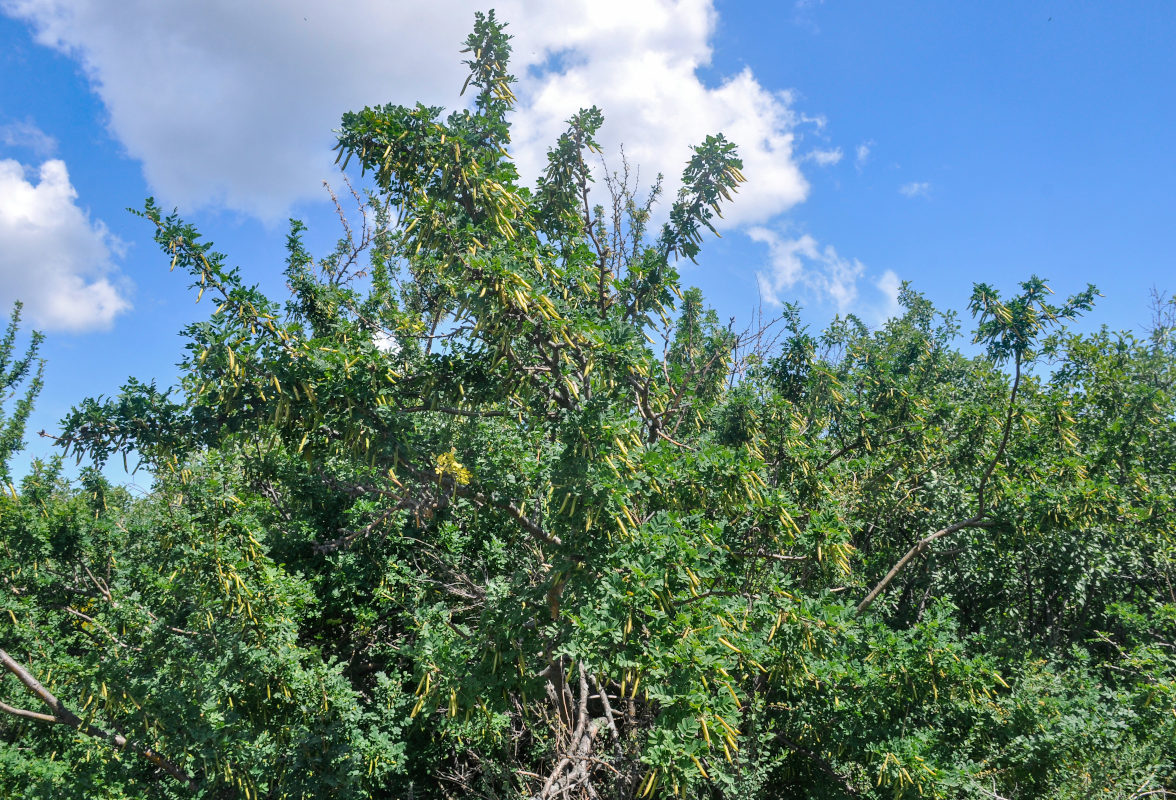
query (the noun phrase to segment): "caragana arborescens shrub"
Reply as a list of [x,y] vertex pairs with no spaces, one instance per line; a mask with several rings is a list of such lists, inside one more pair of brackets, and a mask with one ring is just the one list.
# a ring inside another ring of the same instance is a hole
[[0,698],[0,793],[23,797],[542,798],[1146,797],[1176,790],[1176,597],[1173,593],[1174,344],[1170,325],[1157,324],[1153,336],[1069,333],[1064,325],[1093,305],[1093,288],[1059,301],[1034,277],[1009,298],[979,283],[971,304],[979,356],[961,353],[957,318],[904,287],[901,314],[872,331],[850,316],[812,334],[790,306],[776,323],[741,335],[719,322],[698,291],[681,288],[675,261],[692,257],[743,178],[735,146],[717,134],[695,148],[660,229],[622,174],[607,181],[609,208],[589,205],[598,109],[573,115],[534,187],[523,186],[507,153],[512,96],[508,37],[494,15],[479,15],[467,43],[470,109],[378,106],[344,116],[337,150],[369,174],[374,188],[335,252],[316,259],[291,225],[284,303],[266,297],[182,220],[149,202],[143,211],[167,260],[216,304],[207,319],[186,328],[181,382],[168,390],[131,380],[118,397],[82,401],[63,423],[66,450],[95,463],[132,453],[156,476],[150,495],[137,499],[89,470],[73,485],[42,464],[0,503],[3,677]]

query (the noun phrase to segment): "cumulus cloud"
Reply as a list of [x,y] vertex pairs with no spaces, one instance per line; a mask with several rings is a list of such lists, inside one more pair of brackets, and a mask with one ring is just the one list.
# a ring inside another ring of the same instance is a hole
[[899,311],[897,295],[902,283],[892,270],[887,270],[872,282],[872,298],[862,299],[858,288],[867,271],[861,260],[842,257],[832,245],[821,246],[815,238],[807,234],[794,238],[787,238],[772,230],[762,227],[752,227],[747,231],[751,239],[768,247],[768,269],[756,272],[761,297],[771,305],[782,305],[786,300],[785,293],[804,294],[820,303],[831,303],[839,314],[854,313],[867,322],[879,324]]
[[11,148],[20,148],[29,150],[38,156],[46,156],[55,152],[57,148],[57,140],[45,133],[34,123],[28,119],[24,120],[0,125],[0,145]]
[[804,156],[804,160],[810,160],[821,166],[830,166],[839,163],[843,157],[843,152],[839,147],[831,150],[820,150],[818,149],[811,151]]
[[[275,222],[285,216],[291,204],[305,198],[320,199],[321,180],[332,175],[331,134],[344,111],[367,104],[422,100],[435,103],[461,85],[456,49],[468,20],[442,1],[434,14],[398,3],[337,4],[329,8],[310,0],[288,0],[248,3],[213,0],[194,5],[138,0],[0,0],[6,13],[31,22],[37,41],[78,60],[107,108],[110,131],[141,164],[148,184],[167,203],[189,208],[221,205]],[[437,41],[449,44],[441,59],[431,50]]]
[[909,198],[924,196],[929,196],[931,185],[929,182],[911,182],[901,185],[898,191],[903,195]]
[[[464,74],[458,51],[480,4],[461,0],[349,0],[326,7],[313,0],[208,1],[193,5],[140,0],[0,0],[0,9],[31,23],[38,41],[78,59],[108,110],[110,130],[141,163],[147,181],[168,205],[228,207],[272,221],[280,220],[299,199],[318,198],[320,181],[332,174],[331,132],[344,111],[383,102],[453,105]],[[691,145],[720,130],[739,145],[749,180],[728,215],[729,224],[762,222],[804,200],[809,187],[793,153],[795,127],[807,124],[787,93],[767,90],[748,69],[710,86],[697,73],[709,63],[717,16],[712,0],[572,0],[557,4],[533,0],[503,0],[495,5],[515,36],[514,71],[520,78],[513,150],[524,176],[535,177],[566,118],[583,106],[599,104],[607,118],[600,142],[613,154],[620,143],[648,181],[663,171],[671,198]]]
[[[590,2],[538,5],[519,36],[520,51],[571,52],[570,66],[562,71],[551,70],[523,83],[523,102],[515,142],[523,174],[537,174],[547,147],[563,129],[566,118],[578,109],[595,103],[605,112],[606,124],[600,140],[607,154],[624,142],[626,154],[648,180],[658,173],[665,174],[667,197],[673,197],[691,145],[701,142],[706,135],[721,132],[738,144],[748,180],[734,203],[724,210],[727,226],[765,221],[804,200],[809,187],[794,158],[794,129],[805,120],[793,110],[790,94],[768,91],[747,68],[713,88],[702,83],[695,72],[710,61],[709,41],[717,19],[710,3],[700,0],[676,2]],[[570,30],[561,27],[561,20],[570,20]]]
[[811,235],[806,234],[798,238],[787,239],[766,228],[754,227],[747,232],[753,240],[767,245],[769,252],[769,271],[756,272],[761,294],[768,303],[778,305],[782,303],[781,294],[800,285],[807,289],[823,302],[832,302],[840,313],[848,312],[858,296],[857,284],[866,269],[859,260],[842,258],[832,246],[821,247]]
[[40,328],[76,331],[108,328],[115,316],[129,308],[111,255],[122,247],[101,221],[93,221],[76,203],[77,194],[70,181],[65,162],[53,159],[42,163],[34,184],[19,161],[0,159],[0,307],[7,307],[15,300],[23,301],[30,320]]

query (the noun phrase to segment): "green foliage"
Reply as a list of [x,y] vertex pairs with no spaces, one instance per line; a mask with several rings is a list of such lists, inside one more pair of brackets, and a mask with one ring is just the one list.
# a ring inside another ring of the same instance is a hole
[[75,486],[42,463],[0,507],[1,616],[0,792],[29,797],[713,797],[1145,797],[1176,790],[1176,608],[1173,530],[1176,465],[1176,341],[1168,324],[1149,336],[1069,333],[1063,325],[1092,306],[1093,288],[1056,306],[1037,277],[1009,300],[980,284],[971,302],[983,355],[962,354],[957,320],[904,286],[901,314],[873,332],[851,316],[810,334],[792,306],[774,323],[742,334],[720,324],[697,290],[682,288],[672,259],[692,258],[742,177],[734,146],[715,135],[695,149],[659,235],[647,238],[658,186],[641,202],[623,172],[602,182],[611,207],[590,206],[590,158],[603,117],[595,107],[572,116],[535,188],[522,187],[507,152],[512,91],[504,26],[478,14],[467,48],[473,106],[442,117],[441,108],[384,106],[345,115],[337,149],[371,175],[376,187],[332,254],[316,260],[291,223],[284,304],[266,297],[181,219],[149,202],[143,211],[166,258],[217,304],[207,319],[187,327],[181,384],[166,391],[131,379],[117,398],[82,401],[64,422],[66,452],[97,463],[132,452],[156,477],[150,495],[136,499],[89,468]]
[[[43,362],[37,360],[37,353],[44,337],[39,331],[33,333],[24,354],[18,357],[17,342],[22,304],[18,302],[14,306],[3,337],[0,341],[0,482],[6,483],[10,480],[9,465],[10,458],[23,447],[23,439],[26,423],[36,397],[43,385]],[[15,405],[7,412],[4,407],[7,403],[17,397]],[[21,385],[27,383],[21,395]]]

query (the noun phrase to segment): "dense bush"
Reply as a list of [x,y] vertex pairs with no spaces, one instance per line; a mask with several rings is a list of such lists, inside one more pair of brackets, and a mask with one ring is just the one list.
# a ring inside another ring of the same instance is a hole
[[[1034,277],[1009,299],[981,283],[972,297],[977,355],[965,355],[956,318],[904,287],[901,314],[873,332],[851,316],[810,334],[795,311],[742,335],[719,323],[696,290],[682,291],[673,261],[694,256],[715,215],[743,179],[734,146],[718,135],[696,147],[660,232],[649,231],[651,205],[616,175],[605,207],[590,207],[588,159],[603,116],[594,108],[573,116],[533,190],[520,186],[509,156],[509,41],[493,17],[479,17],[468,43],[472,111],[383,106],[344,117],[339,157],[358,161],[377,187],[334,253],[316,260],[291,226],[285,304],[266,298],[181,220],[145,206],[164,256],[217,305],[206,320],[187,328],[182,383],[167,392],[132,380],[118,398],[83,401],[63,424],[62,445],[98,468],[110,457],[140,459],[156,478],[151,495],[136,500],[89,468],[71,485],[55,463],[40,464],[1,501],[0,795],[31,798],[568,797],[1154,797],[1176,790],[1176,615],[1173,488],[1176,477],[1176,339],[1162,306],[1151,335],[1069,333],[1064,324],[1092,307],[1093,288],[1061,303]],[[11,371],[16,322],[0,353],[6,392],[28,382],[32,357]],[[8,426],[19,440],[29,394]]]

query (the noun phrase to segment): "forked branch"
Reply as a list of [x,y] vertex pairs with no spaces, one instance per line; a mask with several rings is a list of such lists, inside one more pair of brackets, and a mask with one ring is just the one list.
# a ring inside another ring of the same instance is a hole
[[196,789],[196,782],[184,769],[147,746],[130,741],[123,735],[105,730],[89,724],[68,708],[33,676],[24,666],[15,660],[4,650],[0,648],[0,663],[11,673],[16,676],[27,689],[41,700],[53,713],[48,714],[16,708],[0,702],[0,711],[22,718],[68,726],[86,735],[105,741],[117,749],[131,749],[191,789]]
[[975,516],[939,530],[922,538],[903,555],[891,568],[885,576],[856,607],[856,613],[860,614],[870,607],[875,600],[910,562],[928,549],[933,542],[958,531],[969,528],[989,528],[995,524],[987,518],[987,501],[986,490],[988,481],[1006,450],[1009,441],[1015,413],[1015,407],[1021,376],[1021,353],[1017,351],[1014,366],[1014,376],[998,449],[982,474],[977,491],[977,511]]
[[985,528],[992,527],[994,523],[977,516],[939,530],[921,539],[897,562],[892,567],[887,574],[856,607],[856,612],[860,614],[869,607],[903,569],[914,559],[925,551],[934,541],[963,529],[970,528]]

